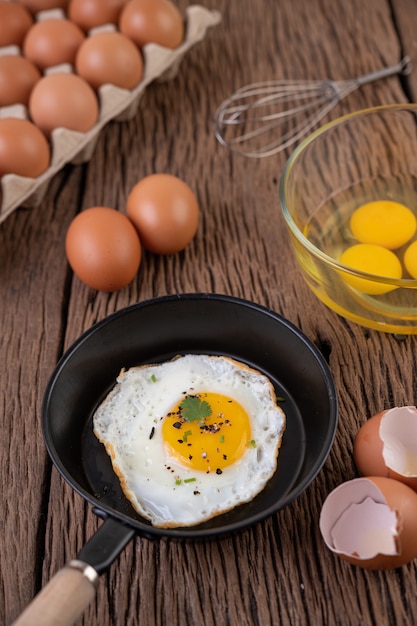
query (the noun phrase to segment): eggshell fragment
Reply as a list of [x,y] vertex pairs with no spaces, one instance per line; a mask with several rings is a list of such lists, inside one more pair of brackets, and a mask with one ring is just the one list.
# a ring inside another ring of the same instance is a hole
[[390,409],[377,414],[366,421],[360,429],[355,439],[353,449],[354,461],[361,474],[366,475],[383,476],[392,478],[402,482],[417,491],[417,410],[415,406],[403,406]]
[[417,534],[415,530],[417,511],[417,494],[407,486],[392,479],[372,476],[372,477],[354,479],[341,484],[328,495],[322,507],[319,524],[323,539],[330,550],[348,562],[367,569],[393,569],[407,564],[417,556]]

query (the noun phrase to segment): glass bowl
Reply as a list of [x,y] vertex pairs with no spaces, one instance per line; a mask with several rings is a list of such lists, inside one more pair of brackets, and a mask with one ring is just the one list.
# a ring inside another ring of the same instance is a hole
[[[338,314],[365,327],[396,334],[417,334],[417,243],[409,253],[407,267],[404,262],[405,251],[417,240],[417,232],[402,222],[400,217],[395,221],[398,204],[405,206],[412,224],[417,216],[417,104],[395,104],[368,109],[344,116],[324,126],[305,139],[288,159],[280,180],[280,202],[295,255],[303,275],[309,286],[319,299]],[[381,252],[380,248],[386,249],[382,254],[395,263],[399,273],[386,270],[386,262],[372,261],[370,271],[367,257],[365,264],[353,262],[344,254],[347,249],[360,245],[362,257]],[[359,234],[351,221],[352,216],[362,205],[367,205],[365,212],[371,207],[368,203],[374,203],[373,221],[363,222]],[[381,241],[381,232],[389,241]],[[397,231],[401,238],[394,242]]]

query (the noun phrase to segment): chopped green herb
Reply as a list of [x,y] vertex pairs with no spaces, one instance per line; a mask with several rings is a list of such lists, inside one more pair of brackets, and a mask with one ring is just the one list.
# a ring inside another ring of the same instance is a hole
[[277,396],[276,399],[277,402],[284,402],[285,400],[285,398],[283,397]]
[[247,444],[250,448],[251,447],[255,448],[256,446],[256,441],[253,439],[249,441],[248,440]]
[[197,478],[194,477],[190,478],[184,479],[184,483],[189,483],[194,482],[197,480],[195,479]]
[[182,483],[181,479],[176,479],[175,482],[176,485],[180,485]]
[[151,376],[151,381],[155,383],[156,381],[157,380],[155,375],[153,373]]
[[220,436],[220,443],[224,443],[224,436],[222,433]]
[[211,415],[212,411],[210,404],[206,401],[201,401],[199,397],[195,396],[187,396],[181,403],[179,407],[185,420],[191,422],[198,420],[203,420],[207,417]]
[[189,430],[185,432],[183,436],[183,441],[186,442],[187,442],[188,438],[188,436],[192,435],[192,431],[190,430]]

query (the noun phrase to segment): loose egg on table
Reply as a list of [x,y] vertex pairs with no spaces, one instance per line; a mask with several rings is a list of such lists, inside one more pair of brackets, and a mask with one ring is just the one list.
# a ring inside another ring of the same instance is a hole
[[30,118],[49,138],[55,128],[63,128],[84,133],[91,129],[97,122],[99,114],[99,104],[96,94],[90,85],[81,77],[71,73],[60,72],[45,75],[37,83],[31,93],[29,103]]
[[26,177],[34,178],[40,176],[49,167],[51,155],[49,142],[40,129],[31,122],[25,119],[13,118],[2,118],[0,121],[0,177],[9,174],[13,174]]
[[353,451],[355,464],[362,475],[382,476],[389,477],[400,481],[417,491],[417,409],[413,406],[401,406],[383,411],[370,418],[362,425],[357,434],[354,441]]
[[278,454],[285,428],[285,414],[277,403],[274,389],[267,376],[229,357],[186,354],[167,362],[136,367],[120,372],[116,385],[93,415],[94,433],[105,446],[125,494],[136,510],[156,527],[165,528],[196,525],[253,499],[264,487],[276,470]]
[[327,547],[334,553],[343,559],[355,565],[368,569],[393,569],[403,566],[417,557],[417,535],[416,530],[417,508],[417,493],[406,485],[390,478],[375,476],[356,478],[341,484],[328,495],[322,507],[320,518],[320,530]]
[[130,0],[121,11],[119,22],[119,28],[121,32],[127,36],[141,48],[148,43],[154,43],[167,48],[174,49],[178,47],[183,41],[184,37],[184,20],[178,8],[169,0]]
[[126,286],[132,281],[138,270],[141,259],[141,245],[134,227],[126,216],[114,209],[107,207],[91,207],[78,214],[71,223],[66,234],[65,247],[69,264],[80,280],[93,289],[109,292],[116,291]]
[[195,194],[185,182],[177,177],[170,174],[152,174],[139,181],[133,188],[128,195],[126,207],[127,214],[136,228],[144,248],[158,254],[172,254],[181,251],[191,242],[197,231],[199,220],[199,206]]

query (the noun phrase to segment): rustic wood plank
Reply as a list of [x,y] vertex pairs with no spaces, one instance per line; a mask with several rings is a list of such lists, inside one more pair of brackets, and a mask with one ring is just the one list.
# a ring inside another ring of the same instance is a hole
[[[416,563],[394,572],[364,572],[336,559],[324,547],[317,525],[321,504],[330,489],[356,474],[351,455],[353,436],[368,416],[393,404],[414,404],[416,396],[416,362],[415,337],[401,341],[344,322],[315,299],[298,272],[279,209],[277,183],[288,152],[269,160],[251,161],[231,155],[215,142],[210,119],[217,105],[242,84],[272,77],[315,79],[349,78],[395,62],[415,45],[410,12],[412,0],[394,1],[395,24],[388,1],[348,2],[324,0],[237,2],[213,0],[204,4],[222,11],[223,23],[186,57],[176,79],[149,88],[139,111],[131,121],[110,124],[102,133],[90,164],[68,168],[56,177],[42,205],[33,211],[17,211],[0,229],[1,280],[0,315],[3,339],[0,349],[2,392],[2,432],[0,453],[2,526],[0,615],[9,624],[41,585],[78,552],[100,523],[85,503],[50,467],[42,441],[39,422],[41,400],[46,381],[60,353],[94,322],[131,303],[167,293],[205,291],[238,295],[272,307],[298,325],[327,356],[339,392],[340,423],[334,447],[322,472],[298,500],[269,520],[236,536],[213,542],[183,543],[135,538],[101,581],[97,599],[79,623],[86,624],[246,626],[283,624],[404,625],[417,610]],[[137,280],[116,295],[96,294],[69,275],[63,251],[65,231],[73,215],[92,204],[107,204],[123,210],[128,191],[139,178],[154,171],[169,171],[182,177],[196,190],[203,211],[196,241],[180,255],[164,258],[145,253]],[[328,119],[367,106],[408,100],[399,80],[394,78],[361,88],[333,110]]]

